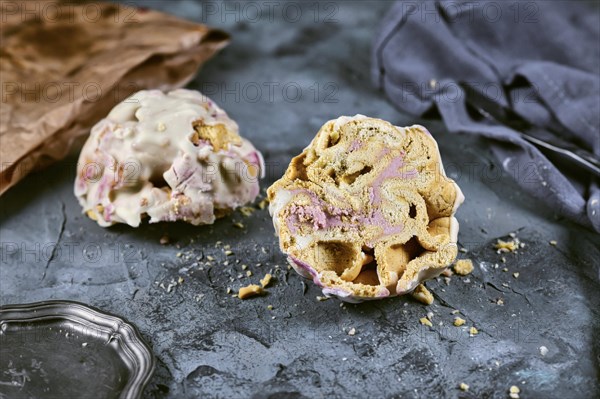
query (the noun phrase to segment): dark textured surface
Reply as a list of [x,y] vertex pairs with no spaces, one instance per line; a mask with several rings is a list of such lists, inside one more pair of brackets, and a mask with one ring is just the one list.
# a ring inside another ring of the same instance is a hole
[[[599,236],[555,217],[553,212],[524,195],[494,161],[482,140],[445,133],[439,123],[413,120],[395,111],[373,88],[368,78],[370,41],[377,23],[389,5],[375,2],[321,4],[318,24],[307,5],[299,22],[286,21],[276,7],[272,20],[255,23],[241,11],[227,16],[222,8],[208,19],[195,2],[151,2],[151,6],[221,27],[233,33],[233,43],[204,68],[189,87],[217,91],[211,96],[239,122],[242,131],[264,154],[270,169],[262,187],[266,187],[280,175],[290,158],[308,143],[322,123],[341,114],[361,113],[381,117],[400,125],[423,122],[438,139],[448,174],[459,182],[467,198],[457,215],[461,225],[459,240],[476,266],[472,275],[427,283],[438,297],[430,308],[405,297],[341,307],[337,300],[317,301],[318,289],[288,269],[278,250],[267,210],[256,211],[249,219],[237,213],[210,226],[196,227],[179,224],[145,225],[138,229],[121,226],[103,229],[83,216],[72,192],[76,157],[27,178],[0,199],[2,255],[0,280],[1,304],[57,299],[75,299],[122,316],[136,324],[158,357],[158,369],[146,392],[147,398],[178,397],[266,398],[339,397],[507,397],[510,385],[519,385],[523,398],[589,398],[599,396]],[[277,276],[267,296],[243,301],[226,294],[226,289],[258,281],[269,270]],[[515,254],[507,254],[503,265],[492,243],[513,231],[527,245]],[[269,98],[266,82],[297,83],[304,93],[300,101],[287,100],[279,89]],[[252,81],[265,88],[258,101],[252,102],[253,94],[243,95],[243,87]],[[462,329],[452,326],[454,308],[468,321]],[[325,103],[323,87],[330,81],[337,90],[330,101]],[[418,319],[433,311],[433,328],[422,326]],[[237,82],[241,98],[224,94],[224,89],[234,89]],[[316,102],[311,87],[317,83],[322,90]],[[461,381],[471,386],[467,394],[456,388]],[[476,326],[480,334],[470,338],[467,327]],[[254,275],[247,278],[240,265],[247,264]],[[164,233],[172,239],[169,245],[158,244]],[[322,22],[332,9],[335,22]],[[223,246],[230,245],[234,255],[225,256]],[[232,227],[232,221],[243,221],[243,230]],[[545,357],[540,354],[540,345],[549,348]],[[215,258],[210,267],[205,265],[208,255]],[[181,276],[185,281],[168,289]],[[525,170],[518,178],[527,178]]]

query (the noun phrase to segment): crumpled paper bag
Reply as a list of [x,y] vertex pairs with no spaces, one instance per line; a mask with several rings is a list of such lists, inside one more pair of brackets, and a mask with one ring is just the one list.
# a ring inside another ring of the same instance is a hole
[[83,135],[116,104],[138,90],[152,88],[165,90],[183,86],[192,78],[200,65],[228,43],[227,33],[155,11],[99,2],[81,3],[54,1],[3,1],[0,5],[0,74],[1,92],[0,123],[0,195],[32,171],[66,156],[78,137]]

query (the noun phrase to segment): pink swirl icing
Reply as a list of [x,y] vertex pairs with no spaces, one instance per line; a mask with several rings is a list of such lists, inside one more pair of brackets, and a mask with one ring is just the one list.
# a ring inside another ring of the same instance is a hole
[[[297,234],[299,225],[303,223],[312,223],[314,230],[318,230],[341,226],[351,229],[358,229],[360,225],[368,225],[382,228],[382,237],[399,233],[403,231],[403,225],[392,225],[383,215],[379,209],[375,209],[368,213],[356,213],[352,208],[340,208],[330,204],[320,198],[314,193],[305,189],[290,190],[293,195],[304,194],[310,198],[310,205],[303,205],[291,204],[290,213],[286,220],[287,227],[292,234]],[[381,186],[385,180],[395,178],[415,178],[418,174],[417,170],[405,171],[398,170],[404,165],[402,157],[396,157],[390,163],[375,179],[369,190],[369,198],[374,205],[379,205],[381,201]],[[380,159],[389,153],[389,149],[384,149],[380,155]],[[342,216],[346,216],[351,219],[346,222],[342,220]]]

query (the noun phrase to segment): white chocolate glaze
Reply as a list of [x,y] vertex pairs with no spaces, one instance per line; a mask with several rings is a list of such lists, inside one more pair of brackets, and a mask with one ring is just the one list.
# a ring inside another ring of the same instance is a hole
[[[182,220],[195,225],[213,223],[216,217],[254,200],[259,192],[258,177],[264,173],[264,163],[261,155],[248,140],[239,137],[237,124],[211,100],[196,91],[180,89],[167,93],[157,90],[145,90],[136,93],[116,106],[106,117],[94,126],[80,154],[74,191],[85,213],[102,226],[124,223],[137,227],[146,215],[150,222]],[[218,132],[215,140],[198,135],[198,129],[213,129]]]

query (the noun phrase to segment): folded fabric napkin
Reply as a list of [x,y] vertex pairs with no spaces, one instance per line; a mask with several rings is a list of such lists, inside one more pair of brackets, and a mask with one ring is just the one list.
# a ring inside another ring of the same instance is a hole
[[374,43],[372,73],[374,81],[397,107],[407,112],[421,116],[432,111],[439,113],[449,131],[477,134],[490,139],[490,145],[506,171],[512,175],[523,189],[546,203],[560,214],[600,232],[600,187],[591,174],[562,164],[553,163],[538,149],[505,124],[476,118],[467,105],[468,89],[486,96],[491,103],[512,110],[526,121],[586,150],[600,156],[600,42],[599,8],[597,3],[578,1],[508,1],[454,1],[396,2],[384,20]]

